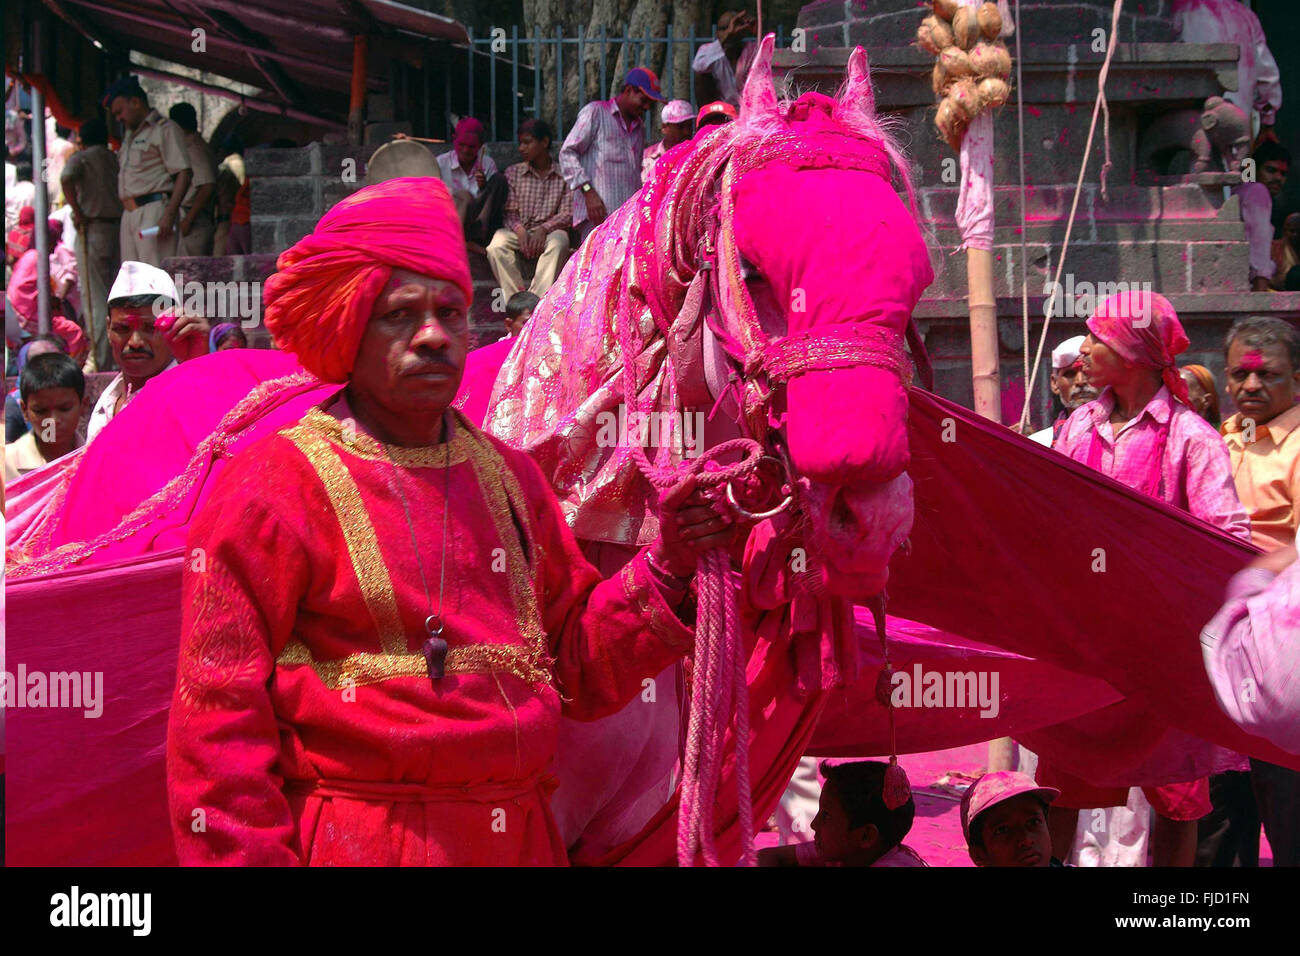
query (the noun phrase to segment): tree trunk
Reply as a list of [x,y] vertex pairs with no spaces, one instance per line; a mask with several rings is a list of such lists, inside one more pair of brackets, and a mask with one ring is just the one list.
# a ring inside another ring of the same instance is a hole
[[[712,27],[714,13],[712,0],[672,0],[671,4],[655,0],[523,0],[523,17],[519,32],[531,38],[539,28],[543,38],[554,38],[558,25],[566,38],[576,38],[579,26],[584,29],[583,62],[579,70],[577,44],[565,43],[562,53],[564,73],[562,123],[555,133],[562,139],[583,104],[617,94],[625,72],[636,66],[645,66],[660,76],[662,89],[668,89],[667,74],[671,71],[673,98],[690,99],[690,63],[693,53],[687,41],[693,24],[698,34],[707,35]],[[554,124],[557,118],[555,44],[543,45],[540,59],[532,49],[528,54],[542,88],[540,116]],[[630,43],[610,43],[605,46],[605,75],[602,89],[600,70],[602,28],[609,36],[629,35]],[[666,48],[662,42],[643,43],[647,33],[652,40],[666,36],[670,28],[682,44],[674,43],[673,64],[666,64]],[[656,109],[652,126],[657,128],[658,113]]]

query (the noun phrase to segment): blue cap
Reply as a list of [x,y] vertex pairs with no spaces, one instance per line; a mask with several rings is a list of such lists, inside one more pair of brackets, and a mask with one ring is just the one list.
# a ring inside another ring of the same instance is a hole
[[667,102],[667,98],[660,92],[659,80],[655,73],[646,68],[638,67],[629,71],[625,79],[625,85],[634,86],[658,102]]

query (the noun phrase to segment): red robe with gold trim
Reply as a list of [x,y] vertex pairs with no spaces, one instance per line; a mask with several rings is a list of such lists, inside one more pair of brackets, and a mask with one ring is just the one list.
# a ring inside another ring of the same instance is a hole
[[[314,408],[299,423],[241,453],[225,470],[190,530],[181,652],[168,736],[168,790],[178,854],[182,864],[562,864],[568,861],[549,809],[551,764],[560,714],[591,720],[615,712],[692,645],[693,634],[670,610],[641,557],[606,581],[585,561],[540,471],[525,455],[479,432],[458,414],[449,443],[418,449],[383,446]],[[450,502],[442,615],[449,647],[445,677],[431,682],[421,650],[425,618],[437,605],[443,546],[443,507]],[[403,495],[408,503],[421,560],[417,563]]]

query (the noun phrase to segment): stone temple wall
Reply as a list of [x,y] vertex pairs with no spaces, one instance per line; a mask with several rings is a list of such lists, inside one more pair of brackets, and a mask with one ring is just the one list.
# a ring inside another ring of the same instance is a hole
[[[377,146],[353,147],[313,143],[305,147],[289,149],[253,148],[245,153],[246,171],[252,179],[250,194],[253,255],[212,258],[172,258],[164,264],[170,273],[183,273],[187,281],[219,283],[238,282],[262,282],[274,272],[277,255],[311,232],[323,214],[343,197],[364,186],[366,165]],[[492,311],[495,282],[485,258],[471,254],[470,261],[475,296],[471,312],[471,348],[491,343],[504,334],[503,315]],[[519,160],[514,142],[488,143],[488,151],[501,169]],[[269,347],[270,337],[259,322],[248,330],[252,344]],[[447,144],[429,144],[435,155],[451,148]]]
[[[1183,361],[1205,363],[1222,379],[1222,339],[1233,319],[1246,314],[1300,315],[1300,294],[1250,293],[1248,249],[1238,204],[1222,175],[1191,183],[1161,179],[1142,167],[1144,136],[1154,119],[1173,110],[1197,110],[1207,97],[1236,87],[1236,46],[1176,43],[1169,0],[1126,4],[1108,85],[1111,172],[1105,197],[1098,176],[1105,158],[1103,128],[1099,125],[1091,151],[1062,278],[1078,284],[1145,283],[1174,302],[1193,344]],[[1045,314],[1045,286],[1057,270],[1104,54],[1093,49],[1094,29],[1109,30],[1112,3],[1036,0],[1022,4],[1025,220],[1022,230],[1016,94],[995,116],[995,201],[994,276],[1000,339],[1004,421],[1018,420],[1025,389],[1021,274],[1027,263],[1031,362]],[[936,278],[915,312],[936,368],[936,390],[962,404],[972,404],[966,265],[954,216],[959,193],[957,155],[934,131],[935,98],[928,81],[934,57],[914,46],[915,32],[929,5],[911,0],[821,0],[803,7],[797,24],[807,30],[807,51],[777,50],[774,71],[789,93],[813,88],[832,95],[842,81],[849,52],[859,43],[867,51],[879,108],[893,117],[917,191],[917,213],[931,249]],[[1053,318],[1032,405],[1035,421],[1042,422],[1050,409],[1046,361],[1054,344],[1083,331],[1083,315]],[[1014,36],[1006,41],[1014,57]]]

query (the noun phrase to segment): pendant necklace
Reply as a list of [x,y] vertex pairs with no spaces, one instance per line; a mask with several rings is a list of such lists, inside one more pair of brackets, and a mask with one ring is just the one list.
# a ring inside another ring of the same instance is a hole
[[445,663],[449,645],[442,636],[444,629],[442,615],[447,549],[450,477],[450,451],[452,422],[448,416],[444,416],[445,457],[444,464],[444,492],[441,553],[437,610],[434,609],[414,527],[408,500],[402,485],[400,470],[386,444],[380,443],[394,470],[394,482],[402,503],[423,588],[429,613],[424,622],[426,636],[421,649],[430,679],[436,690],[436,681],[445,675]]

